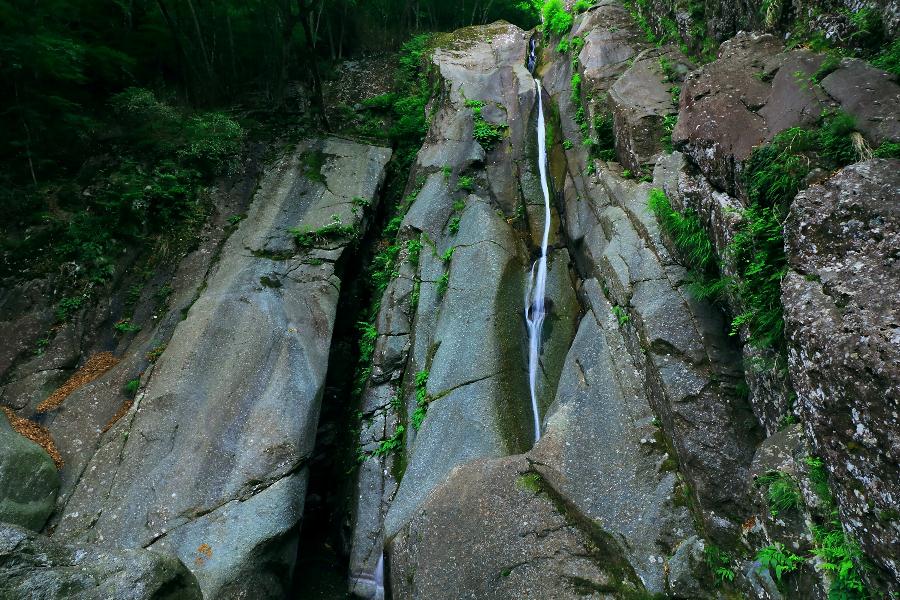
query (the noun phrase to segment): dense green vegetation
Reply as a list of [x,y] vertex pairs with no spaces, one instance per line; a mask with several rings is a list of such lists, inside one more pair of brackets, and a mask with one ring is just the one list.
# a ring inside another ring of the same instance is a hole
[[[0,209],[6,217],[0,225],[0,276],[26,278],[65,271],[67,296],[77,299],[111,278],[124,253],[153,255],[157,261],[172,259],[190,247],[208,211],[202,190],[216,177],[232,172],[248,140],[271,137],[304,124],[326,128],[321,91],[332,61],[362,50],[393,50],[417,31],[442,30],[504,18],[528,28],[539,22],[536,3],[508,0],[470,0],[462,6],[430,0],[271,0],[208,2],[193,0],[135,0],[127,3],[98,0],[54,0],[37,4],[20,0],[0,0],[0,76],[4,90],[0,99]],[[384,141],[415,140],[424,128],[423,92],[372,99],[371,112],[390,112],[391,131],[376,128]],[[419,57],[407,47],[400,69],[416,68]],[[295,80],[306,90],[298,96]]]
[[854,131],[854,119],[843,113],[824,114],[816,129],[791,128],[776,135],[772,142],[755,149],[745,164],[743,176],[748,202],[736,232],[723,254],[734,276],[719,275],[715,255],[703,228],[694,213],[674,211],[665,195],[657,190],[650,193],[649,205],[693,272],[693,291],[700,297],[715,298],[725,290],[735,299],[740,311],[732,320],[732,334],[746,327],[748,343],[758,348],[784,352],[784,326],[781,299],[781,281],[788,268],[784,248],[783,225],[791,200],[804,185],[810,172],[817,168],[830,172],[870,154],[862,137]]
[[714,299],[721,293],[726,283],[719,273],[719,261],[705,228],[694,211],[689,209],[682,212],[676,211],[663,191],[659,189],[652,189],[647,197],[650,210],[657,216],[662,229],[669,237],[684,260],[690,267],[689,277],[691,282],[689,288],[697,297]]

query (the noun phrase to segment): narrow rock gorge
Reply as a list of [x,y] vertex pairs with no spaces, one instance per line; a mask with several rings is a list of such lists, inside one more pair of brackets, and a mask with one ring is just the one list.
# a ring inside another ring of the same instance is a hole
[[[418,96],[424,136],[391,144],[358,133],[340,113],[277,150],[253,143],[234,172],[216,180],[195,246],[136,288],[126,272],[61,320],[52,277],[2,280],[0,311],[0,598],[203,598],[522,599],[615,598],[884,599],[900,596],[900,89],[896,63],[854,51],[861,13],[880,20],[885,45],[896,48],[897,4],[675,3],[674,2],[543,2],[543,23],[530,31],[502,20],[422,37],[400,62]],[[323,95],[349,93],[360,115],[403,90],[371,90],[348,68],[349,92],[326,78]],[[538,305],[546,311],[539,345],[533,412],[529,381],[529,320]],[[547,225],[546,292],[529,297]],[[550,203],[546,221],[541,169],[545,167]],[[831,46],[810,42],[817,27]]]

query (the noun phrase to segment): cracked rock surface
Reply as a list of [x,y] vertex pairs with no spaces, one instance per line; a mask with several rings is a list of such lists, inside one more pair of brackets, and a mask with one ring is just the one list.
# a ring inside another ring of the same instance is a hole
[[[205,288],[178,327],[129,413],[107,432],[64,509],[54,535],[58,538],[128,548],[152,547],[174,553],[195,573],[206,597],[239,597],[244,590],[259,589],[274,597],[289,584],[308,475],[304,464],[313,449],[340,284],[340,259],[347,241],[325,237],[306,252],[297,252],[288,227],[300,226],[315,230],[335,220],[358,229],[366,227],[364,214],[352,210],[354,196],[373,201],[391,151],[336,139],[304,143],[272,169],[263,180],[247,216],[227,242]],[[303,159],[312,152],[325,156],[320,182],[304,177]]]

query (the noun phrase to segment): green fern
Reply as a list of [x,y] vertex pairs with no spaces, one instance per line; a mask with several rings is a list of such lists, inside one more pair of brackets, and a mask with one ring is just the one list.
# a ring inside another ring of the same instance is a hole
[[759,569],[760,572],[767,570],[775,576],[776,582],[780,584],[784,574],[796,571],[800,565],[804,562],[803,558],[786,549],[781,543],[776,542],[772,545],[761,549],[757,554],[756,559],[760,564]]

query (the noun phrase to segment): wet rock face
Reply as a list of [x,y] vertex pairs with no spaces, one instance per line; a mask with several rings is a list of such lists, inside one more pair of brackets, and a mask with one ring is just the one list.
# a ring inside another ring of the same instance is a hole
[[159,600],[201,600],[202,594],[195,578],[177,558],[139,549],[107,551],[90,546],[61,544],[29,531],[10,525],[0,524],[0,598],[40,598],[44,600],[84,599]]
[[59,475],[52,459],[42,448],[13,430],[4,414],[0,410],[0,522],[9,523],[37,531],[43,527],[54,508],[56,497],[59,487]]
[[822,184],[813,186],[797,195],[785,227],[787,251],[791,270],[782,284],[791,375],[798,395],[798,405],[815,451],[825,460],[845,527],[884,572],[888,581],[900,581],[900,563],[895,552],[900,543],[896,526],[896,508],[900,490],[900,420],[900,272],[897,251],[900,246],[900,208],[897,203],[897,192],[900,188],[900,161],[877,159],[848,166]]
[[[149,547],[177,555],[195,572],[206,596],[237,597],[252,589],[261,597],[279,597],[290,580],[307,481],[306,460],[312,452],[340,284],[340,260],[352,231],[360,232],[368,224],[353,198],[373,201],[391,151],[336,139],[302,144],[268,172],[246,217],[226,244],[204,290],[177,329],[129,413],[107,432],[63,512],[55,536],[122,547]],[[339,222],[343,234],[310,233],[309,247],[299,253],[287,228],[300,226],[313,233]],[[309,180],[303,174],[321,161],[324,167]]]

